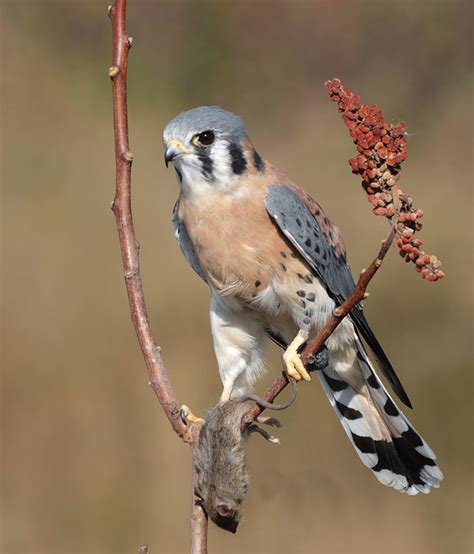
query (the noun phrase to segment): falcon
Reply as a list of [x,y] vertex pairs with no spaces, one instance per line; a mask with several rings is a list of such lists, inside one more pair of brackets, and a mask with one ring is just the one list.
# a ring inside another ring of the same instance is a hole
[[[248,393],[263,371],[265,338],[270,337],[284,349],[283,361],[289,375],[296,380],[310,381],[311,377],[297,353],[308,338],[319,332],[335,308],[345,300],[355,286],[340,231],[328,218],[319,204],[255,150],[241,117],[217,107],[199,107],[181,113],[167,124],[163,133],[166,167],[172,161],[179,182],[180,192],[172,217],[175,234],[184,256],[195,271],[207,284],[211,292],[210,315],[211,330],[220,376],[223,384],[222,403]],[[363,306],[359,303],[326,341],[327,365],[315,372],[343,427],[361,460],[383,484],[412,495],[438,487],[443,476],[435,461],[435,454],[398,408],[374,369],[374,364],[380,370],[401,402],[411,407],[410,401],[392,366],[364,316]],[[368,350],[372,353],[374,363],[369,359]]]

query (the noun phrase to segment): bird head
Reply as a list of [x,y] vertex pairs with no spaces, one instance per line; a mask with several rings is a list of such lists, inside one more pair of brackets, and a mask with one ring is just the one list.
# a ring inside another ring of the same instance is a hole
[[200,107],[180,113],[165,126],[163,133],[163,139],[165,147],[165,164],[173,163],[182,188],[189,192],[204,192],[210,187],[225,189],[231,188],[235,180],[246,171],[254,153],[254,149],[248,137],[245,125],[240,117],[230,112],[212,106],[210,107]]

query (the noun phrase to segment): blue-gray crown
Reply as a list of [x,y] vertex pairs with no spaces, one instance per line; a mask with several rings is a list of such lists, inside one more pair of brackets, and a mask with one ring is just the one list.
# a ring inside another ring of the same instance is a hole
[[239,116],[215,106],[202,106],[180,113],[167,124],[163,133],[165,140],[175,137],[184,137],[190,133],[197,134],[209,130],[228,137],[233,142],[240,143],[247,135],[247,131],[244,122]]

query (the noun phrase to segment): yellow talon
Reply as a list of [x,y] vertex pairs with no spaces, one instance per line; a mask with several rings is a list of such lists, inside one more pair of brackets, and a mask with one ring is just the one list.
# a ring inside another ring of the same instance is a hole
[[301,330],[284,353],[283,358],[288,375],[292,377],[297,381],[302,379],[306,381],[311,381],[311,377],[305,368],[297,351],[300,346],[307,340],[307,333]]
[[205,419],[200,418],[194,415],[188,406],[184,405],[182,405],[180,410],[182,419],[187,423],[196,423],[203,424],[205,423]]

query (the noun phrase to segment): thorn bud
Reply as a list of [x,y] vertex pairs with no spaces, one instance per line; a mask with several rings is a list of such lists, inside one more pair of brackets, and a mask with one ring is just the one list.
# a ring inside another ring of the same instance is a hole
[[126,161],[131,162],[133,161],[133,153],[129,151],[126,151],[123,156]]
[[338,307],[334,309],[333,314],[336,317],[341,317],[343,313],[343,311],[341,307]]
[[382,260],[378,258],[377,258],[374,263],[374,264],[377,268],[381,266],[382,264]]
[[370,295],[370,293],[366,292],[364,292],[363,299],[367,299]]
[[110,66],[108,70],[108,74],[110,78],[113,78],[118,75],[119,71],[119,67],[117,66]]
[[134,40],[132,36],[128,36],[127,39],[127,45],[130,49],[132,46],[133,40]]

